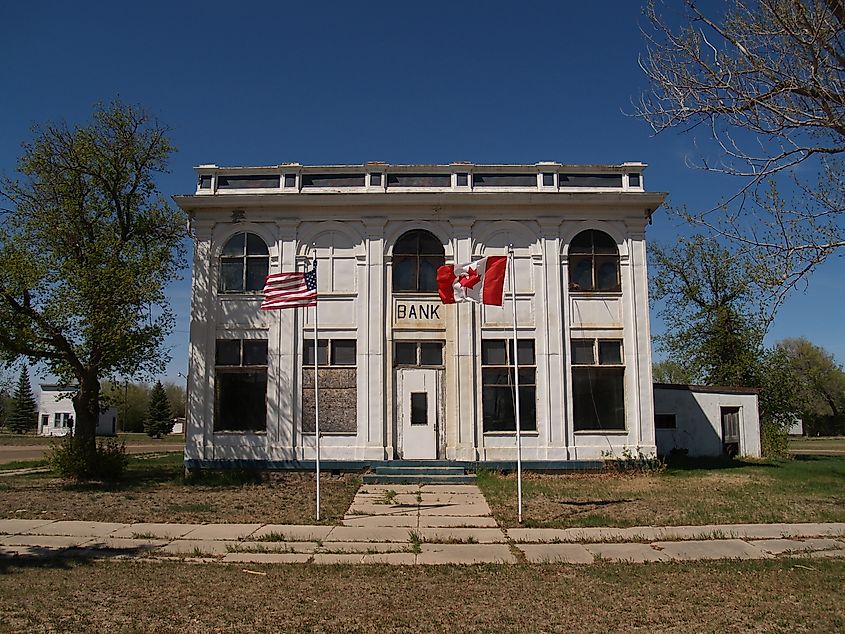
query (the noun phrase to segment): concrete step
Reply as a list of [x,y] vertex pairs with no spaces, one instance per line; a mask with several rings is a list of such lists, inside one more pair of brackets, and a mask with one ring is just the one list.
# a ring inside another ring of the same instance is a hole
[[406,466],[380,465],[375,467],[375,473],[381,475],[464,475],[466,472],[463,467],[453,466]]
[[388,474],[371,473],[363,475],[362,479],[365,484],[474,484],[476,480],[475,474],[469,475],[452,474],[448,475],[426,474]]

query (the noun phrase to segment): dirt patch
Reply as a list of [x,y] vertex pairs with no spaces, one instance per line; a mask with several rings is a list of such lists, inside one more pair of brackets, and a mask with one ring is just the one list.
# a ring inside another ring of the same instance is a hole
[[[364,632],[385,631],[444,632],[610,632],[621,631],[699,632],[842,631],[845,621],[845,604],[840,600],[845,570],[844,561],[788,560],[784,561],[625,565],[599,564],[583,567],[558,565],[458,566],[419,567],[286,565],[278,566],[126,562],[56,563],[56,567],[7,566],[0,578],[0,629],[12,631],[243,632]],[[33,592],[32,588],[49,588],[49,592]]]

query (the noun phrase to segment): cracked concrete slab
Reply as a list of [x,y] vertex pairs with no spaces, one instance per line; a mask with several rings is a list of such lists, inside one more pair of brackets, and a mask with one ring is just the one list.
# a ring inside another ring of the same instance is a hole
[[665,554],[652,548],[650,544],[636,543],[619,543],[615,544],[605,543],[599,544],[588,544],[584,546],[586,550],[599,559],[615,562],[623,562],[640,563],[656,561],[668,561],[669,557]]
[[198,540],[239,540],[253,535],[263,524],[211,524],[199,525],[181,537],[185,539]]
[[757,559],[772,558],[769,554],[764,552],[759,548],[739,539],[730,539],[726,540],[693,540],[670,542],[656,542],[653,546],[672,559],[677,560],[737,559]]
[[220,560],[225,563],[253,563],[276,564],[301,563],[306,563],[311,559],[312,555],[304,553],[228,553]]
[[256,540],[263,541],[262,538],[273,537],[284,537],[284,541],[323,541],[335,527],[334,526],[300,525],[291,525],[265,524],[248,536],[252,540]]
[[418,532],[425,542],[445,543],[456,542],[486,544],[505,543],[507,539],[501,529],[495,528],[456,528],[445,527],[441,528],[420,528]]
[[535,563],[556,563],[589,564],[594,562],[595,557],[580,544],[570,543],[564,543],[560,544],[518,544],[516,547],[524,553],[528,562]]
[[0,534],[16,534],[42,527],[55,522],[55,520],[23,519],[13,519],[0,519]]
[[138,538],[139,534],[146,538],[161,539],[173,539],[180,538],[202,525],[192,524],[143,523],[135,523],[112,532],[110,536],[116,538]]
[[129,524],[119,523],[62,520],[53,522],[47,525],[35,527],[20,532],[23,534],[56,535],[91,537],[104,537],[109,535],[116,531],[130,526]]
[[422,552],[417,555],[417,564],[467,564],[490,563],[516,563],[516,558],[507,545],[503,544],[426,544],[421,545]]

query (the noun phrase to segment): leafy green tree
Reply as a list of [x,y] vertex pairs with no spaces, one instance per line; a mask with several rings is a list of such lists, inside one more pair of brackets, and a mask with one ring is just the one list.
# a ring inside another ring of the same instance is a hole
[[702,155],[690,158],[690,163],[703,170],[737,179],[735,195],[690,219],[721,233],[743,247],[755,250],[772,275],[770,281],[787,290],[827,258],[845,248],[845,20],[845,3],[841,0],[734,0],[724,3],[693,0],[670,2],[649,1],[646,6],[646,49],[640,64],[649,81],[649,89],[643,94],[635,112],[658,133],[673,130],[693,136]]
[[186,392],[184,387],[171,382],[166,382],[163,385],[174,417],[186,417]]
[[0,194],[12,202],[0,228],[0,349],[3,358],[8,361],[23,357],[43,363],[59,380],[80,386],[73,398],[76,424],[73,445],[82,455],[80,478],[95,471],[97,457],[95,433],[100,406],[101,380],[117,375],[133,376],[160,372],[168,358],[162,343],[174,320],[163,290],[177,276],[183,260],[184,218],[157,192],[155,176],[165,171],[173,148],[162,125],[141,108],[116,102],[95,108],[92,122],[73,128],[62,122],[35,127],[33,140],[24,144],[18,164],[19,178],[0,180]]
[[151,437],[160,438],[164,435],[168,434],[172,431],[173,423],[173,417],[169,400],[163,386],[160,381],[157,381],[150,392],[149,407],[143,430]]
[[831,353],[803,338],[790,338],[779,342],[777,347],[784,352],[795,374],[800,406],[800,415],[804,422],[804,432],[810,435],[840,435],[845,433],[845,373]]
[[20,372],[19,379],[12,400],[12,405],[8,423],[9,428],[16,433],[20,434],[34,429],[36,421],[36,404],[33,394],[27,368],[23,367]]
[[765,451],[770,454],[785,454],[787,431],[799,409],[795,375],[786,354],[777,349],[766,349],[762,343],[768,322],[764,317],[764,292],[759,281],[760,271],[753,259],[729,250],[714,239],[698,235],[682,239],[672,248],[651,247],[652,265],[652,297],[663,304],[658,311],[666,326],[666,333],[656,338],[658,347],[666,352],[677,373],[683,372],[695,383],[758,388],[762,438]]
[[664,360],[653,364],[653,381],[657,383],[682,384],[690,384],[693,382],[690,374],[685,367],[674,361],[668,360]]

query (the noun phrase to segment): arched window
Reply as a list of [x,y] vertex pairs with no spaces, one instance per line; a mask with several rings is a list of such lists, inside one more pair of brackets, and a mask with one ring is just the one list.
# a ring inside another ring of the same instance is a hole
[[226,243],[221,254],[220,269],[220,291],[225,292],[246,292],[261,291],[268,273],[269,261],[269,254],[267,246],[261,237],[255,234],[247,232],[239,232],[232,236]]
[[575,236],[570,245],[568,261],[569,277],[569,287],[571,291],[596,292],[612,292],[621,290],[618,249],[614,239],[604,232],[593,230],[586,230]]
[[437,292],[438,287],[436,277],[437,268],[445,264],[445,255],[443,246],[437,237],[425,230],[414,230],[406,233],[401,236],[394,247],[392,263],[393,273],[393,292]]

